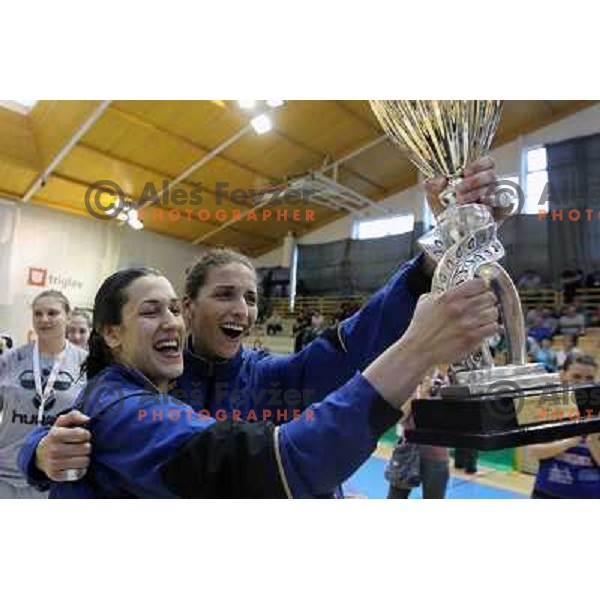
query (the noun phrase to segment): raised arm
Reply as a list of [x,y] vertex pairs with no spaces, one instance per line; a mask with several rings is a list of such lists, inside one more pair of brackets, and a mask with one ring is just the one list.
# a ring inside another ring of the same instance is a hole
[[[319,401],[349,378],[357,370],[362,370],[380,354],[403,335],[411,320],[419,297],[430,290],[434,263],[424,255],[420,255],[398,269],[383,287],[370,298],[360,311],[334,328],[329,329],[310,344],[300,353],[287,357],[271,357],[260,362],[254,387],[268,389],[269,385],[279,384],[283,389],[306,390],[312,393],[312,401]],[[458,191],[458,198],[461,203],[490,203],[489,187],[496,179],[493,160],[489,157],[484,157],[470,165],[465,171],[465,177]],[[438,194],[446,187],[446,180],[442,177],[426,182],[425,187],[428,202],[433,212],[437,215],[442,209]],[[496,219],[501,220],[506,216],[505,212],[494,209]]]

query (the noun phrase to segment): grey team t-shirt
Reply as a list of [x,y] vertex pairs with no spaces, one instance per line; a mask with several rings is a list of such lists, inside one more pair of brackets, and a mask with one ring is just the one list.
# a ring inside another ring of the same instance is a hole
[[[16,459],[22,444],[30,432],[38,426],[37,421],[40,400],[36,391],[33,370],[33,344],[29,344],[0,356],[0,479],[15,486],[27,486],[25,478],[18,469]],[[67,342],[65,358],[57,377],[52,391],[46,402],[43,420],[44,425],[52,424],[58,413],[71,407],[85,384],[85,377],[80,377],[80,368],[87,355],[86,351]],[[40,362],[42,389],[44,389],[54,363],[54,358],[41,355]]]

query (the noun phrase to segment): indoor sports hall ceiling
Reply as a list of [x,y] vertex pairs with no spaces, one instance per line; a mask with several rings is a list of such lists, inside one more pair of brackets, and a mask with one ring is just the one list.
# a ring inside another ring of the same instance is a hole
[[[142,197],[153,198],[149,190],[162,190],[164,181],[170,182],[170,203],[147,204],[155,210],[153,218],[144,220],[146,229],[192,243],[232,245],[255,257],[280,245],[289,229],[300,236],[348,214],[346,207],[358,209],[418,183],[416,170],[400,151],[385,138],[366,101],[289,101],[277,108],[267,108],[261,100],[254,111],[243,110],[236,101],[38,101],[27,114],[0,106],[0,196],[16,202],[28,202],[91,218],[84,203],[86,190],[92,183],[103,180],[116,182],[134,206]],[[229,225],[216,219],[216,209],[236,207],[244,213],[256,203],[251,191],[298,182],[300,189],[310,181],[317,191],[309,207],[314,210],[314,222],[276,221],[254,222],[243,219]],[[506,101],[494,146],[498,146],[595,103],[591,101]],[[172,202],[174,190],[181,189],[188,197],[194,187],[202,197],[201,205],[193,204],[194,212],[203,207],[211,217],[206,221],[172,216],[186,211],[187,204],[177,206]],[[251,118],[268,109],[274,128],[259,136],[249,124]],[[235,189],[243,190],[236,204],[227,203],[227,193]],[[216,191],[220,185],[222,201],[219,205]],[[162,210],[166,218],[156,218]]]

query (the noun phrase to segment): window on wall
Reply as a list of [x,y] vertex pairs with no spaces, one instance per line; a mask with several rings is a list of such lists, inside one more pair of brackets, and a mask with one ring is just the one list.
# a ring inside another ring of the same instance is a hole
[[547,160],[546,150],[543,146],[526,150],[525,165],[526,176],[525,181],[525,202],[523,212],[525,214],[538,214],[539,210],[548,210],[547,185],[548,181]]
[[355,221],[353,238],[361,240],[379,238],[391,235],[397,235],[410,232],[414,229],[414,218],[413,214],[408,214],[375,219],[360,219]]

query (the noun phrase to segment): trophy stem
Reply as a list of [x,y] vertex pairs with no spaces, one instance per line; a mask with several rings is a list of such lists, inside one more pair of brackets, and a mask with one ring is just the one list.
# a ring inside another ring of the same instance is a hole
[[440,202],[444,208],[457,205],[458,201],[456,191],[456,187],[464,180],[459,175],[454,177],[450,178],[446,187],[439,195]]

